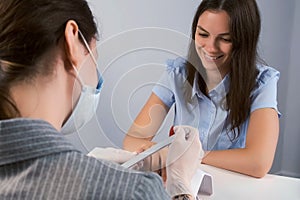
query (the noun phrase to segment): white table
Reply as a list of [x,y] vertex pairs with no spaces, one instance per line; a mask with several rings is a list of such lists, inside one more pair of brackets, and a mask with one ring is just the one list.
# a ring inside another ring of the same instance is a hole
[[201,196],[200,199],[235,200],[278,200],[300,200],[300,179],[268,174],[264,177],[259,179],[233,172],[221,169],[206,165],[201,165],[201,169],[206,172],[212,175],[213,179],[213,194],[210,196]]

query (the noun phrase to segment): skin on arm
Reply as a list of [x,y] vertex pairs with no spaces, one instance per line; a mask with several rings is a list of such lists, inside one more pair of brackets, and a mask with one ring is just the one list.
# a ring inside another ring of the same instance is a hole
[[237,172],[251,176],[255,177],[260,178],[267,174],[271,167],[273,162],[274,157],[279,134],[279,122],[278,115],[277,111],[271,108],[264,108],[256,110],[251,113],[250,118],[246,140],[246,144],[244,149],[233,149],[227,150],[213,151],[207,152],[205,157],[203,158],[202,163],[225,169]]
[[134,121],[124,139],[123,144],[123,149],[130,151],[135,151],[140,152],[147,149],[155,143],[151,142],[151,141],[159,129],[167,114],[170,108],[166,106],[158,96],[152,93],[144,106]]
[[[154,145],[155,143],[151,141],[154,137],[161,126],[169,110],[169,107],[165,105],[159,97],[152,92],[149,98],[144,106],[129,129],[124,139],[123,143],[123,147],[125,150],[139,152],[137,153],[144,151]],[[151,169],[155,171],[162,176],[163,180],[166,181],[166,172],[165,168],[166,158],[168,151],[168,147],[166,147],[151,156]]]

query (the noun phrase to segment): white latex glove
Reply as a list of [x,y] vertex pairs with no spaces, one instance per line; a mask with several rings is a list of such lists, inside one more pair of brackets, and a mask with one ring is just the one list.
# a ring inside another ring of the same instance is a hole
[[166,188],[171,197],[181,194],[189,194],[195,197],[191,185],[191,181],[197,170],[200,164],[200,162],[204,154],[199,138],[198,129],[188,126],[177,126],[173,128],[175,133],[175,138],[172,144],[170,145],[167,158],[167,175]]
[[137,153],[135,152],[130,152],[125,150],[113,148],[112,147],[104,148],[97,147],[87,154],[87,156],[95,157],[97,159],[102,159],[114,162],[120,164],[121,164],[129,160],[133,157],[137,155]]

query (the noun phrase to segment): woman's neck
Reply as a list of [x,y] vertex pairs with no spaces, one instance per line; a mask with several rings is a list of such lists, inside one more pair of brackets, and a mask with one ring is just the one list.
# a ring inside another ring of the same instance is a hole
[[64,110],[65,104],[64,99],[66,99],[63,88],[60,81],[56,80],[50,80],[46,78],[41,77],[35,79],[40,79],[30,83],[24,82],[20,83],[13,86],[10,90],[12,99],[13,99],[20,113],[21,117],[36,119],[41,119],[46,121],[53,125],[57,130],[59,130],[64,119],[65,114]]
[[224,76],[218,71],[207,71],[206,74],[206,79],[207,91],[208,92],[215,88],[222,80],[225,75]]
[[215,88],[223,79],[229,71],[229,70],[230,69],[222,67],[223,70],[218,69],[214,70],[206,70],[206,76],[205,80],[207,87],[207,92],[208,92]]

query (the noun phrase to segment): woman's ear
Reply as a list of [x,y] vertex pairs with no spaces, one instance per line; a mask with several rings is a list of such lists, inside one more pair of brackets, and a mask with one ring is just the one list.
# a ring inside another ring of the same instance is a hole
[[67,56],[71,64],[75,67],[79,67],[79,65],[84,58],[84,54],[85,50],[79,38],[79,32],[78,34],[79,29],[77,23],[73,20],[69,20],[66,25],[65,32],[65,47]]

